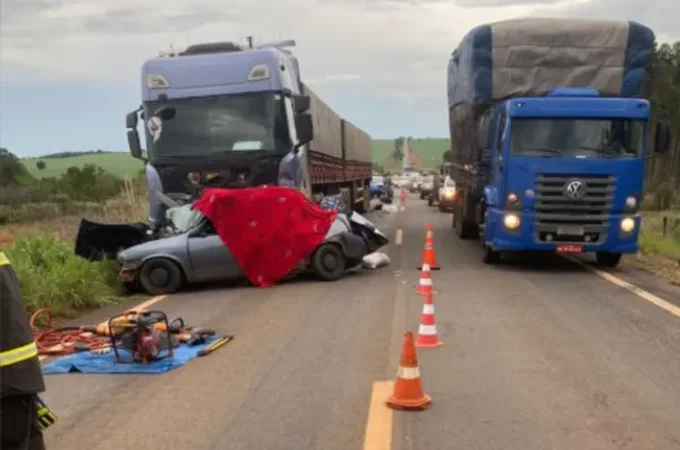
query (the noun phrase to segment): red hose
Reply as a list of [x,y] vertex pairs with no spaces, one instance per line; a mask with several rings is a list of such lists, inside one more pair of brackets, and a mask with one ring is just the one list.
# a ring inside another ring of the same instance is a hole
[[[52,323],[53,317],[51,311],[46,307],[35,312],[30,319],[30,324],[35,341],[40,355],[64,355],[73,353],[79,348],[85,348],[89,350],[93,350],[110,347],[110,340],[108,337],[102,337],[88,331],[84,331],[82,327],[73,326],[69,327],[52,328]],[[38,319],[41,315],[46,315],[46,325],[41,327],[37,325]]]

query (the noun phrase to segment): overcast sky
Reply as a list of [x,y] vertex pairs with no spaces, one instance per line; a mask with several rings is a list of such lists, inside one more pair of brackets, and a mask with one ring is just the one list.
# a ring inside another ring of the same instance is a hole
[[85,149],[127,150],[123,117],[140,103],[139,74],[143,60],[157,55],[159,50],[181,49],[192,43],[230,40],[245,43],[245,36],[252,35],[260,42],[295,38],[302,75],[335,110],[375,137],[416,136],[447,136],[445,77],[448,58],[462,36],[471,28],[482,23],[524,16],[569,17],[636,20],[654,28],[659,40],[680,40],[680,3],[675,0],[588,0],[555,2],[548,0],[454,0],[166,0],[155,2],[132,0],[2,0],[0,14],[0,144],[23,156]]

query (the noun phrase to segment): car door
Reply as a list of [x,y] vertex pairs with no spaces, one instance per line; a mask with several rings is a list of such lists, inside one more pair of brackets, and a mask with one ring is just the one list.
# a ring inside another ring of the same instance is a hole
[[188,249],[194,275],[196,281],[213,281],[237,279],[245,275],[226,245],[210,225],[205,223],[202,227],[190,234],[188,241]]

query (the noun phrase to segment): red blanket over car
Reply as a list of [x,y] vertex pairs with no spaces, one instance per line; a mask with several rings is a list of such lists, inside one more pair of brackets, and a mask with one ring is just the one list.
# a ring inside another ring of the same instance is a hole
[[274,186],[242,189],[205,189],[193,206],[210,220],[221,239],[227,246],[250,281],[259,287],[270,287],[291,272],[304,259],[308,257],[322,242],[337,214],[337,211],[326,210],[308,200],[301,192],[291,188]]

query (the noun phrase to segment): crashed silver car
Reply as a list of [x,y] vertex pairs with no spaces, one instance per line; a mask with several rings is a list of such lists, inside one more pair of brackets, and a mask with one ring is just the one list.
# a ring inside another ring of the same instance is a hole
[[[189,283],[222,281],[245,279],[245,274],[208,219],[189,205],[170,208],[167,212],[168,226],[154,234],[146,224],[103,224],[82,220],[76,243],[75,253],[87,259],[96,260],[116,258],[120,266],[120,278],[130,289],[140,287],[149,294],[156,295],[172,293]],[[339,279],[346,271],[361,265],[363,257],[389,243],[389,239],[364,217],[355,212],[349,215],[338,213],[324,240],[307,259],[301,262],[288,277],[307,272],[322,280],[331,281]]]

